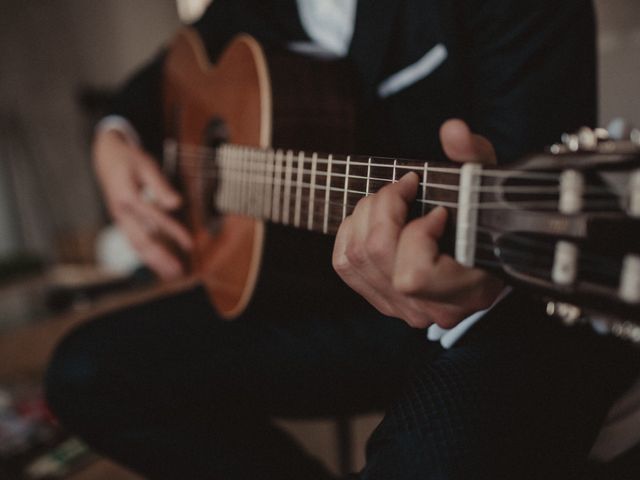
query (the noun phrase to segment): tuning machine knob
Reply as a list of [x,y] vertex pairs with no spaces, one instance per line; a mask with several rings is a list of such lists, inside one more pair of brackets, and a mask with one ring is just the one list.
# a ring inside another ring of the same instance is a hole
[[634,129],[630,122],[625,119],[621,118],[614,118],[609,124],[607,130],[609,135],[612,140],[623,141],[631,139],[633,135]]
[[557,318],[562,321],[562,323],[568,326],[572,326],[581,322],[583,318],[582,310],[578,307],[574,305],[562,302],[553,301],[549,301],[546,306],[546,312],[548,316]]

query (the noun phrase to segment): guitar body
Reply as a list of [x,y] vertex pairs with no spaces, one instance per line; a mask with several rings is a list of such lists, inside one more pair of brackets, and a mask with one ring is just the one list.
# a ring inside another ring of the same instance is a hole
[[[211,64],[198,34],[186,28],[178,34],[171,46],[166,59],[163,88],[166,136],[181,145],[212,147],[221,142],[264,148],[277,147],[348,151],[352,148],[354,112],[346,67],[341,62],[312,60],[286,52],[266,53],[254,38],[241,35],[231,42],[215,65]],[[345,290],[331,269],[331,239],[318,234],[287,229],[238,215],[219,215],[211,222],[215,184],[194,173],[215,170],[215,159],[181,152],[169,173],[177,188],[182,191],[185,201],[182,217],[192,232],[196,245],[188,261],[191,271],[200,278],[218,312],[225,318],[234,318],[246,309],[259,282],[264,304],[295,297],[299,302],[318,301],[315,293]]]

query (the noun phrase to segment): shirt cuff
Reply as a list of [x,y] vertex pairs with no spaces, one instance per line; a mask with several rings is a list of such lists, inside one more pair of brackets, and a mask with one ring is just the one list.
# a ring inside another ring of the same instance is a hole
[[95,127],[95,133],[105,132],[111,130],[115,130],[122,134],[126,139],[128,143],[139,146],[141,145],[141,140],[136,130],[130,122],[126,118],[119,115],[108,115],[100,120]]
[[512,289],[509,287],[505,287],[500,294],[489,308],[476,312],[463,320],[457,325],[451,329],[445,329],[437,325],[433,325],[428,328],[427,335],[428,340],[433,341],[439,341],[443,348],[448,349],[454,346],[466,333],[474,325],[490,311],[510,293]]

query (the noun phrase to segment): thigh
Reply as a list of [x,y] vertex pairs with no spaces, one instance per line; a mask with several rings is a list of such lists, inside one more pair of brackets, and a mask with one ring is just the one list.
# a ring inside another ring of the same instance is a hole
[[395,400],[368,445],[366,469],[362,472],[362,479],[476,479],[512,478],[560,479],[579,478],[595,436],[610,405],[638,373],[638,354],[629,346],[612,339],[598,336],[588,329],[568,329],[545,317],[538,307],[517,297],[511,299],[482,321],[458,346],[435,355],[428,350],[417,356],[410,380]]
[[[238,320],[231,322],[222,320],[211,307],[202,289],[195,290],[104,316],[82,326],[68,336],[59,347],[50,369],[49,383],[75,383],[74,388],[89,391],[97,403],[125,404],[139,409],[138,415],[172,415],[174,411],[189,412],[200,420],[214,414],[232,415],[236,412],[294,416],[322,415],[360,411],[384,406],[393,390],[401,383],[407,364],[420,342],[420,335],[409,329],[401,322],[371,312],[365,317],[351,316],[345,317],[327,310],[320,312],[306,312],[302,318],[275,318],[256,309],[250,309]],[[70,391],[52,386],[51,391]]]

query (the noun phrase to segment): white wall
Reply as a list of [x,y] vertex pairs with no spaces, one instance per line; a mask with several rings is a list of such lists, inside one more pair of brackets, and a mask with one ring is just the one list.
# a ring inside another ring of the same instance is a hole
[[596,0],[599,22],[600,98],[600,110],[601,124],[605,125],[614,117],[624,117],[640,128],[640,0]]
[[[139,63],[150,56],[178,25],[175,0],[2,0],[0,19],[0,56],[2,63],[0,78],[0,114],[18,117],[26,124],[29,132],[28,142],[38,174],[46,186],[45,191],[38,191],[51,211],[39,213],[51,218],[56,233],[72,230],[90,229],[99,223],[99,202],[90,171],[85,125],[76,103],[79,86],[85,85],[114,87]],[[0,251],[12,243],[6,227],[0,224]],[[0,218],[7,215],[7,202],[0,196]],[[51,238],[34,241],[39,246],[45,241],[51,244]]]

